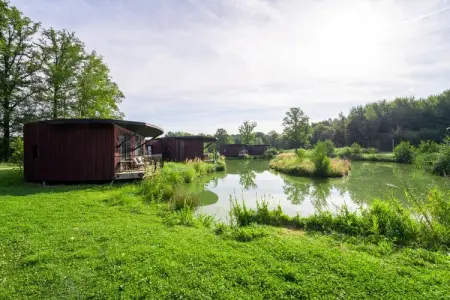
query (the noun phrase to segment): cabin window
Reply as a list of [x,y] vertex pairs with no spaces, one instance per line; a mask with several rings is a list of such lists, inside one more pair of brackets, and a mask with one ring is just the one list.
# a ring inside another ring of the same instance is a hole
[[131,135],[124,133],[120,133],[119,138],[119,142],[120,148],[119,146],[120,159],[122,160],[131,159]]
[[145,140],[141,137],[136,137],[136,142],[135,147],[139,147],[135,149],[135,155],[138,156],[143,156],[144,154],[144,146],[142,145],[144,141]]
[[37,145],[33,145],[32,151],[33,153],[33,159],[38,159],[39,157],[39,150]]

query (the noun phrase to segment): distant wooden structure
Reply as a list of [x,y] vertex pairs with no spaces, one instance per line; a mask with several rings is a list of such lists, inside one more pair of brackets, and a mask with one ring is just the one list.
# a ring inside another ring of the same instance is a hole
[[250,155],[264,155],[264,154],[267,150],[269,147],[269,145],[265,144],[259,144],[257,145],[248,145],[247,147],[249,156]]
[[71,182],[104,181],[143,178],[145,165],[151,162],[161,162],[161,156],[149,156],[146,152],[144,138],[149,137],[155,137],[162,134],[163,130],[156,126],[140,122],[103,119],[59,119],[42,121],[25,124],[24,129],[24,175],[26,181]]
[[204,159],[205,155],[204,149],[218,140],[212,137],[198,136],[178,136],[176,137],[164,137],[150,140],[146,142],[147,152],[154,154],[161,154],[164,161],[169,161],[182,162],[193,159]]
[[237,157],[241,154],[246,151],[248,152],[248,146],[245,144],[223,144],[222,146],[221,144],[219,151],[220,155],[222,155],[226,157]]
[[236,144],[223,144],[225,145],[221,145],[219,150],[220,154],[226,157],[237,157],[242,156],[242,153],[246,153],[249,155],[264,155],[264,154],[269,147],[269,145],[263,144],[258,145]]

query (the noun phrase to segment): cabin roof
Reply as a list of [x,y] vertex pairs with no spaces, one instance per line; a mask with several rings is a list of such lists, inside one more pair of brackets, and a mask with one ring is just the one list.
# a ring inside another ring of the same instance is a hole
[[144,137],[153,137],[161,135],[164,131],[160,127],[142,122],[134,121],[123,120],[107,119],[55,119],[53,120],[46,120],[34,122],[32,123],[37,123],[54,125],[75,124],[114,124],[129,130],[135,133]]
[[199,139],[203,140],[203,142],[207,143],[212,142],[216,142],[218,139],[214,137],[204,136],[197,135],[195,136],[178,136],[162,137],[157,139],[171,139],[169,138],[178,139],[188,139],[186,140],[193,139]]

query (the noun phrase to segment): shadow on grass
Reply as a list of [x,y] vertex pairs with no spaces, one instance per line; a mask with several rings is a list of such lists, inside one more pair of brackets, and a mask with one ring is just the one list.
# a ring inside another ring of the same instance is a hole
[[[63,193],[72,191],[89,190],[94,190],[98,191],[105,190],[110,188],[110,183],[86,184],[53,184],[44,186],[38,183],[28,183],[24,182],[23,173],[21,170],[13,168],[0,168],[0,199],[4,196],[24,196],[45,193],[45,194],[58,193]],[[114,183],[114,187],[120,186],[125,184],[129,184],[129,182],[121,182],[119,183]]]

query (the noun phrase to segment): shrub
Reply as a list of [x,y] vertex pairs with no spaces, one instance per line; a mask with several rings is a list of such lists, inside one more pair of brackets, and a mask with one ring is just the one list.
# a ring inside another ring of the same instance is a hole
[[323,142],[324,146],[325,144],[326,152],[327,156],[330,157],[334,154],[335,147],[334,143],[330,140],[326,140],[324,141]]
[[330,160],[327,155],[327,143],[323,142],[318,142],[312,151],[311,160],[313,162],[315,169],[315,173],[318,175],[324,176],[328,174],[330,167]]
[[433,141],[421,141],[421,142],[417,149],[418,153],[431,153],[439,151],[439,144]]
[[169,205],[171,209],[176,211],[187,208],[192,210],[198,207],[200,203],[200,199],[198,195],[196,194],[188,194],[180,192],[175,192],[171,199],[169,203]]
[[299,162],[301,162],[306,158],[307,154],[306,150],[302,149],[296,149],[295,152],[297,158]]
[[278,151],[274,148],[268,148],[265,152],[264,154],[264,158],[271,159],[277,155],[278,153]]
[[18,137],[17,137],[11,142],[12,154],[10,160],[10,162],[17,165],[21,168],[23,167],[24,151],[24,144],[22,138]]
[[367,148],[366,151],[366,153],[371,154],[375,154],[377,153],[377,149],[372,147],[371,148]]
[[403,141],[395,147],[393,153],[394,153],[394,157],[397,162],[404,163],[412,163],[414,158],[415,149],[413,145],[408,141]]
[[358,143],[354,142],[351,146],[352,156],[359,156],[361,154],[362,150],[362,148]]

